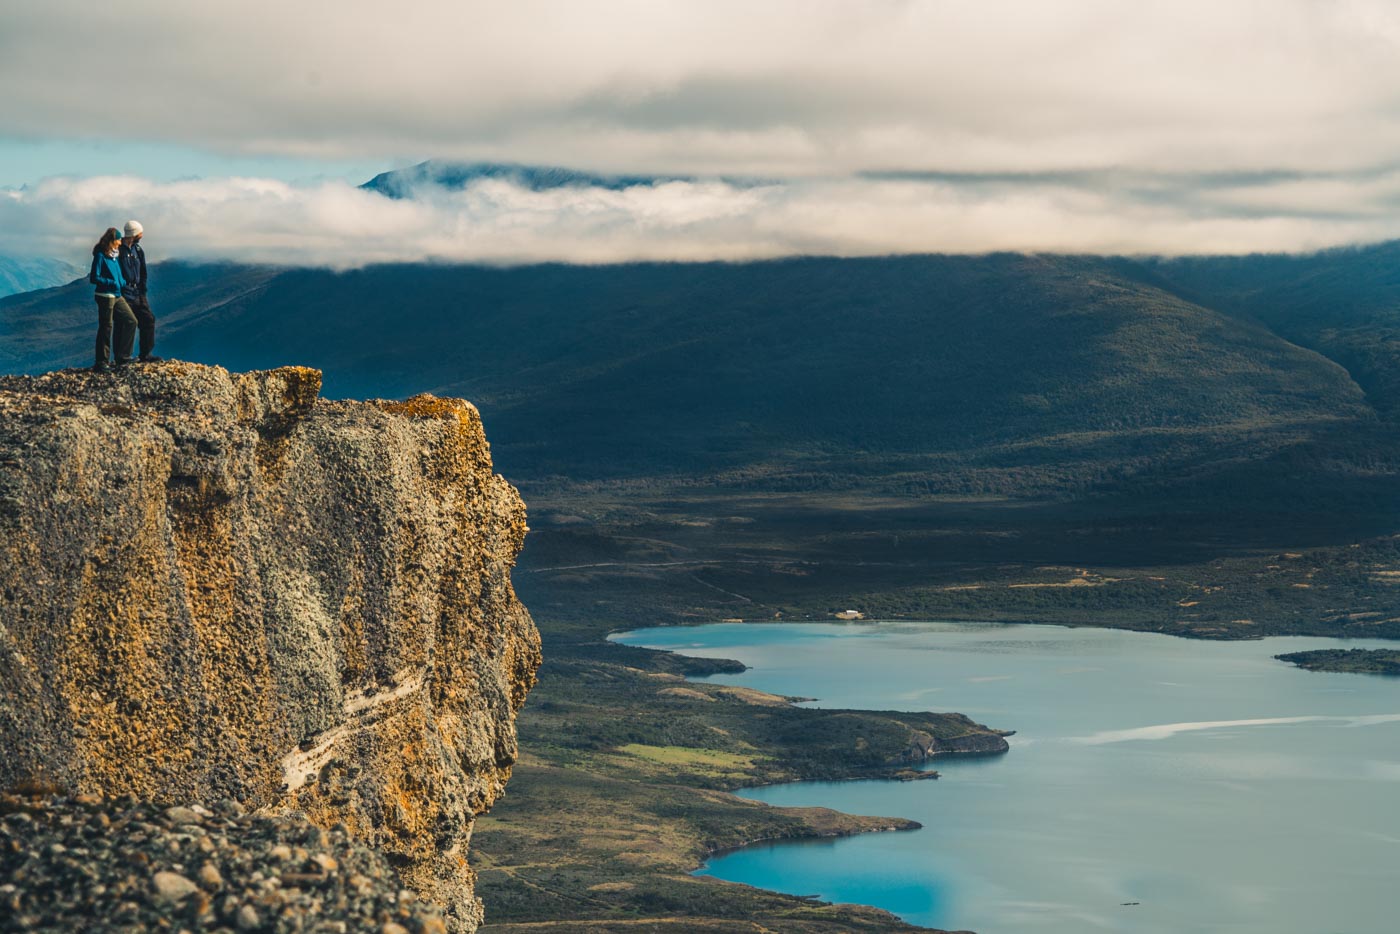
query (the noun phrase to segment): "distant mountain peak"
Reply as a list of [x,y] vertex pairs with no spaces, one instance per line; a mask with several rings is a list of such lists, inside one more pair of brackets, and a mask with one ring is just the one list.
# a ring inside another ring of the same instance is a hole
[[485,179],[501,180],[536,192],[564,188],[597,188],[615,190],[673,182],[719,181],[741,187],[748,187],[767,183],[759,179],[735,177],[639,174],[606,174],[555,166],[545,166],[503,162],[466,162],[429,160],[410,167],[382,173],[359,187],[398,199],[410,198],[415,190],[425,187],[459,190],[474,182]]

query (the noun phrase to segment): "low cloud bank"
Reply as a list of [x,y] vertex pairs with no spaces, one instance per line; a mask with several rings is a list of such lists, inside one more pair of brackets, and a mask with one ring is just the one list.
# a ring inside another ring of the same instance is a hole
[[46,180],[23,189],[0,191],[0,248],[9,255],[84,259],[103,229],[134,217],[146,225],[148,251],[153,257],[344,268],[380,263],[429,261],[513,264],[553,261],[591,264],[636,261],[752,260],[797,255],[861,256],[897,253],[1066,252],[1167,255],[1307,250],[1400,238],[1400,169],[1328,173],[1149,174],[1133,173],[938,175],[908,173],[795,180],[740,186],[718,181],[669,181],[621,188],[563,187],[538,191],[498,179],[483,179],[456,190],[425,184],[406,199],[393,199],[340,182],[301,186],[266,179],[232,178],[160,183],[128,176]]

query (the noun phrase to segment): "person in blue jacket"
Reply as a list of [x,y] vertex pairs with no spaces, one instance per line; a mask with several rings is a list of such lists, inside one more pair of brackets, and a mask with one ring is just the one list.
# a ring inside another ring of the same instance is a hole
[[140,244],[143,234],[143,227],[138,221],[130,220],[124,225],[124,235],[120,248],[120,263],[126,282],[121,292],[137,319],[139,334],[139,362],[146,363],[163,362],[162,358],[153,355],[155,340],[155,320],[147,297],[147,267],[145,254]]
[[120,263],[121,230],[109,227],[94,247],[89,282],[96,287],[95,298],[98,311],[98,331],[96,341],[96,360],[93,369],[99,373],[109,369],[108,359],[109,349],[114,355],[113,365],[120,367],[130,362],[137,326],[137,319],[122,295],[125,280]]

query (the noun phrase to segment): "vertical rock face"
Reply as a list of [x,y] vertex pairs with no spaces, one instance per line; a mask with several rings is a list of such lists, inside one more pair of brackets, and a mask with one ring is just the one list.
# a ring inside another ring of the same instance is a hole
[[524,508],[514,488],[493,473],[479,414],[467,403],[424,396],[400,403],[320,401],[320,372],[299,367],[235,375],[219,369],[176,362],[102,376],[79,371],[0,379],[0,698],[0,785],[33,779],[78,792],[130,792],[162,799],[235,798],[251,806],[297,808],[324,825],[340,822],[390,855],[409,884],[448,907],[463,930],[481,919],[465,857],[473,819],[501,794],[516,756],[514,722],[540,661],[538,632],[512,590],[509,574],[526,532]]

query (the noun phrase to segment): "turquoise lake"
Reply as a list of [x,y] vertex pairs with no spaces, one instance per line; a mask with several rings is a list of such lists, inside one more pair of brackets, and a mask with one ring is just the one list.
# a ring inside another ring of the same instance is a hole
[[1271,658],[1282,652],[1338,647],[1393,647],[1392,643],[1299,638],[1222,643],[1112,630],[1018,625],[889,622],[873,624],[736,624],[641,630],[613,637],[627,644],[742,660],[752,670],[707,680],[814,698],[816,707],[959,711],[991,727],[1018,731],[1004,757],[935,760],[942,779],[922,782],[811,782],[750,789],[743,796],[779,805],[832,807],[846,812],[913,818],[923,830],[750,848],[712,860],[701,872],[732,881],[828,900],[878,905],[916,924],[980,932],[1236,932],[1254,934],[1394,934],[1400,924],[1400,679],[1306,672]]

